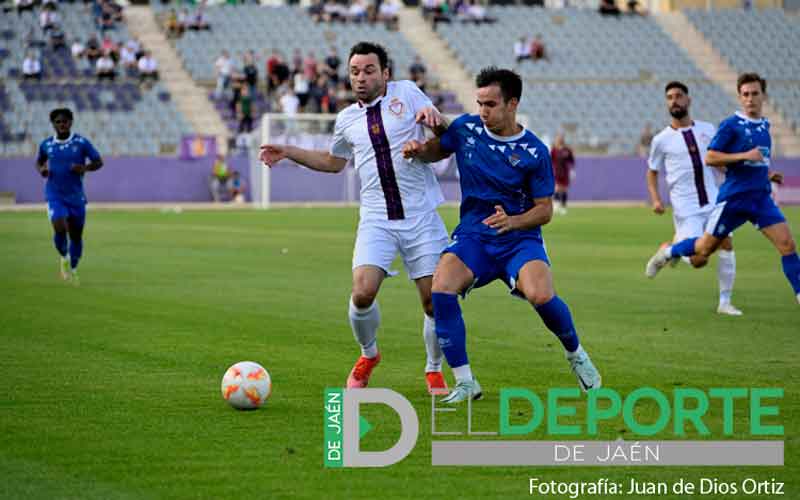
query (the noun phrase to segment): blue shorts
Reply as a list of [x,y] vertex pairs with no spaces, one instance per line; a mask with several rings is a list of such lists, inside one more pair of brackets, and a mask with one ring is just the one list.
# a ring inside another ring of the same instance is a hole
[[748,192],[735,195],[727,200],[717,203],[709,218],[706,232],[717,238],[724,238],[747,221],[751,222],[757,229],[761,230],[772,225],[785,222],[785,218],[774,202],[768,190],[758,192]]
[[73,204],[57,199],[47,200],[48,208],[48,215],[51,222],[58,219],[67,218],[71,224],[76,224],[83,226],[85,222],[86,212],[85,204]]
[[544,242],[533,238],[521,238],[508,241],[496,242],[487,242],[477,237],[466,235],[454,236],[454,240],[442,253],[453,253],[474,273],[474,282],[468,289],[462,292],[463,297],[472,289],[484,286],[497,279],[501,279],[510,289],[512,293],[516,293],[516,282],[521,268],[529,261],[540,260],[550,265]]

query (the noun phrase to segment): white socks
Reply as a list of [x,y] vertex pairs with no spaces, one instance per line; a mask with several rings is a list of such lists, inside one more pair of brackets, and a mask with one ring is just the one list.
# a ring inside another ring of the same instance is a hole
[[425,372],[436,372],[441,371],[443,357],[443,353],[439,345],[435,330],[435,320],[426,314],[424,316],[423,335],[427,358]]
[[473,377],[469,363],[455,368],[452,368],[452,371],[457,382],[464,381],[472,381]]
[[355,338],[361,346],[362,353],[365,357],[372,358],[376,357],[378,353],[376,337],[377,330],[380,324],[380,311],[376,299],[369,307],[362,309],[357,308],[353,303],[351,298],[349,304],[349,317],[352,330]]
[[725,303],[730,303],[735,279],[736,269],[736,261],[734,251],[721,250],[717,251],[719,259],[718,268],[719,292],[719,300],[720,304]]

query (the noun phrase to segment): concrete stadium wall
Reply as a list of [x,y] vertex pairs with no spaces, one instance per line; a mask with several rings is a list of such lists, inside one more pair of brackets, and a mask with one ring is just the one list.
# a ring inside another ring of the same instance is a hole
[[[212,200],[208,188],[208,178],[212,163],[211,159],[189,161],[172,158],[147,157],[143,158],[111,157],[105,159],[106,164],[100,171],[87,174],[84,182],[89,202],[202,202]],[[644,158],[625,157],[579,157],[577,161],[576,178],[570,189],[570,199],[574,201],[647,201]],[[344,201],[347,190],[345,174],[325,174],[288,166],[280,166],[273,169],[271,186],[272,200],[278,202]],[[44,182],[35,171],[33,158],[0,159],[0,192],[13,192],[18,203],[38,203],[44,201],[43,187]],[[800,158],[775,160],[775,168],[784,172],[788,184],[781,192],[781,201],[789,203],[800,203]],[[249,166],[247,157],[232,157],[229,161],[230,166],[239,171],[244,182],[249,186]],[[446,198],[451,201],[459,200],[458,182],[454,179],[443,179],[442,186]]]

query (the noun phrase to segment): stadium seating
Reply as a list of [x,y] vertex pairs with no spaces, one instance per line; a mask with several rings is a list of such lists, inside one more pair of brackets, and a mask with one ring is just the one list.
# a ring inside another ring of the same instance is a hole
[[[657,132],[668,120],[663,99],[663,86],[668,80],[679,79],[689,84],[694,101],[693,115],[700,119],[716,123],[733,110],[737,104],[724,91],[708,81],[691,60],[652,19],[641,16],[606,17],[587,9],[545,9],[516,6],[490,7],[489,15],[497,19],[496,23],[479,25],[458,23],[440,24],[438,30],[466,69],[474,74],[487,65],[512,66],[524,77],[526,88],[519,110],[528,116],[530,128],[550,140],[560,131],[565,132],[568,142],[579,147],[616,154],[632,154],[646,123]],[[522,36],[528,38],[541,33],[550,60],[515,64],[513,44]]]
[[[768,81],[768,92],[773,103],[796,130],[800,124],[800,58],[796,55],[800,44],[800,22],[796,16],[792,17],[786,15],[782,10],[772,9],[760,11],[745,11],[737,9],[711,12],[695,10],[687,10],[687,17],[703,35],[738,72],[756,71]],[[741,37],[743,33],[756,35],[747,37],[744,44]]]
[[[382,25],[344,23],[322,24],[315,23],[305,11],[297,7],[287,6],[264,7],[256,5],[242,5],[236,6],[224,5],[206,9],[207,17],[212,29],[208,31],[188,31],[174,43],[186,68],[196,81],[209,83],[215,80],[214,62],[223,50],[228,50],[234,59],[241,62],[241,54],[251,49],[255,50],[259,61],[265,60],[272,48],[280,49],[285,57],[290,57],[294,49],[300,49],[304,57],[311,49],[319,59],[326,57],[330,45],[336,47],[340,57],[344,57],[352,45],[361,40],[375,41],[386,46],[394,63],[398,77],[405,77],[415,53],[408,42],[399,32],[388,30]],[[258,68],[263,76],[263,65]],[[166,7],[153,7],[159,9]]]
[[[171,97],[162,83],[146,89],[139,86],[135,75],[126,75],[121,71],[115,82],[98,83],[92,70],[85,61],[78,63],[72,57],[68,49],[54,50],[44,46],[35,50],[40,53],[43,69],[42,82],[24,82],[18,78],[30,36],[44,40],[35,17],[28,12],[19,17],[10,13],[0,16],[0,118],[0,156],[33,155],[40,141],[53,133],[47,117],[52,108],[64,106],[69,107],[75,112],[75,131],[89,137],[103,155],[156,155],[166,152],[174,152],[182,134],[191,132],[190,126],[171,101]],[[77,38],[84,41],[97,31],[88,10],[82,5],[60,3],[58,11],[68,43]],[[115,41],[127,41],[130,36],[123,24],[109,33]]]

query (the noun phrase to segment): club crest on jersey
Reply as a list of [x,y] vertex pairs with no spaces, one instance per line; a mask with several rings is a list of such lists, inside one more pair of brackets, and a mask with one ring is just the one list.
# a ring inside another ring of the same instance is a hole
[[509,160],[512,165],[513,166],[517,166],[521,160],[521,158],[515,153],[509,157]]
[[380,135],[381,131],[381,127],[379,123],[375,123],[371,125],[370,130],[372,135]]
[[397,97],[393,98],[388,107],[390,111],[396,116],[400,116],[403,112],[404,105]]

